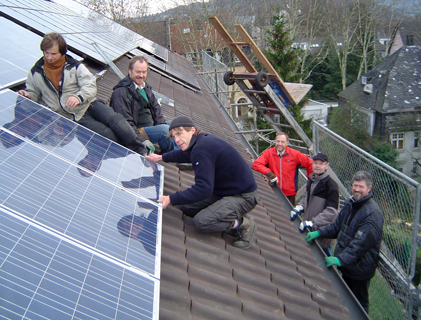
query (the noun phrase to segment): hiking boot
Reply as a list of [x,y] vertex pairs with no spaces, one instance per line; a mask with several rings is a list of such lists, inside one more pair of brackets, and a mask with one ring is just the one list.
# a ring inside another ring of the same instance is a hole
[[246,216],[243,216],[243,223],[238,227],[237,232],[237,241],[233,242],[233,246],[244,250],[250,248],[252,245],[255,232],[256,232],[257,226],[252,217],[248,215],[244,215]]

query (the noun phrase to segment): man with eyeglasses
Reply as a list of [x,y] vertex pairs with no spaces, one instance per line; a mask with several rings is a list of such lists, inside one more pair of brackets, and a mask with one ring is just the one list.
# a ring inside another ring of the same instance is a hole
[[146,82],[149,69],[149,64],[144,56],[135,56],[130,61],[128,67],[128,75],[124,78],[114,87],[110,102],[110,106],[118,113],[122,114],[142,141],[146,148],[151,152],[155,151],[154,143],[158,143],[162,154],[178,148],[172,139],[168,137],[168,130],[169,126],[162,115],[161,108],[150,86]]

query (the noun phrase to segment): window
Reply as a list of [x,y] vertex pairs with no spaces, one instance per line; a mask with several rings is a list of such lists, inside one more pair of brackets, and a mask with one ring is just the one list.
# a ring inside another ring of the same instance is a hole
[[407,41],[406,45],[410,46],[414,45],[414,35],[406,35],[406,43]]
[[391,141],[393,148],[398,150],[403,149],[404,145],[404,133],[395,133],[391,135]]
[[421,136],[421,132],[414,132],[414,148],[419,148],[421,144],[420,141]]

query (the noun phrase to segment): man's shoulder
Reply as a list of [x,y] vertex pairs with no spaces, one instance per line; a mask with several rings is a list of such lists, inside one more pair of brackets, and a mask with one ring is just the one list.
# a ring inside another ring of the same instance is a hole
[[228,142],[216,136],[210,134],[204,133],[200,133],[197,137],[196,142],[194,146],[196,149],[196,151],[200,149],[201,151],[199,152],[204,152],[208,150],[212,153],[216,154],[216,150],[224,152],[225,151],[229,148],[231,151],[231,148],[235,150]]
[[71,68],[72,67],[78,67],[80,65],[86,68],[82,63],[75,59],[71,56],[67,54],[65,55],[66,61],[67,66]]
[[336,188],[337,190],[338,186],[338,185],[336,181],[329,175],[327,175],[323,180],[325,181],[326,185],[330,188]]
[[277,147],[273,147],[271,148],[270,148],[264,151],[261,155],[261,156],[266,155],[277,155],[276,148]]
[[35,73],[41,73],[42,69],[42,67],[44,63],[43,57],[41,57],[34,65],[31,69],[31,72],[33,76],[34,74]]
[[297,150],[287,146],[286,152],[287,150],[288,152],[288,153],[296,157],[300,157],[304,156],[309,158],[309,156],[308,155],[301,152]]
[[382,211],[380,207],[376,201],[371,197],[367,203],[368,207],[369,210],[375,212],[382,214]]

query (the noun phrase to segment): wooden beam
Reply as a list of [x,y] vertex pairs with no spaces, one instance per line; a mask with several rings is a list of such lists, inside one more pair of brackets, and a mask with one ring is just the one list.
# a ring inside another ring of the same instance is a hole
[[[213,16],[208,18],[218,32],[230,48],[241,62],[248,72],[257,72],[251,63],[228,33],[225,28],[224,28],[220,22],[217,17]],[[246,43],[242,44],[245,45]]]
[[245,42],[249,43],[249,45],[252,50],[260,62],[264,67],[268,73],[275,75],[278,83],[282,90],[288,98],[293,105],[297,104],[300,101],[297,101],[285,85],[284,81],[280,78],[278,74],[266,57],[261,51],[247,32],[242,25],[237,24],[235,27],[238,32]]

